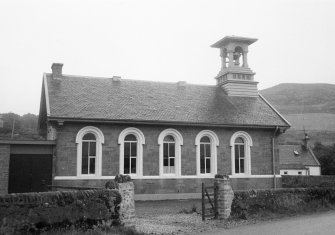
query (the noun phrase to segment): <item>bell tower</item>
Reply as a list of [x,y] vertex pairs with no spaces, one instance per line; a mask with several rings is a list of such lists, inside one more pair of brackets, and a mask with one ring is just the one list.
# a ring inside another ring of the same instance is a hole
[[254,81],[254,77],[255,73],[249,68],[247,55],[248,53],[248,46],[257,41],[258,40],[254,38],[250,38],[235,36],[227,36],[212,45],[211,47],[220,49],[221,62],[221,69],[219,73],[215,78],[218,86],[222,87],[228,96],[256,97],[258,96],[258,90],[257,86],[258,82]]

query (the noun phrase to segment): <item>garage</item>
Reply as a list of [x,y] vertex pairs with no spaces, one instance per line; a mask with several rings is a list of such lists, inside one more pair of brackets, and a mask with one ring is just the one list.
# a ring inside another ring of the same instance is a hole
[[43,192],[48,190],[47,186],[52,184],[52,173],[53,153],[55,142],[53,141],[0,141],[0,146],[1,150],[0,157],[0,163],[2,163],[0,167],[2,171],[0,175],[0,181],[3,181],[0,185],[0,192],[7,193]]

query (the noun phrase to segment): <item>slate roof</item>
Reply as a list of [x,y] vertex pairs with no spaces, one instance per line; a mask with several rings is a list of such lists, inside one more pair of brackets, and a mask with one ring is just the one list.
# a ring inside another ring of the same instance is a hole
[[[307,151],[302,145],[279,145],[279,153],[280,163],[281,169],[302,169],[306,166],[320,166],[320,164],[316,158],[312,150],[308,147]],[[294,154],[294,151],[296,151],[300,154],[296,155]]]
[[45,81],[47,84],[47,91],[49,103],[49,118],[62,118],[127,121],[142,121],[174,123],[202,124],[223,125],[240,125],[289,127],[289,125],[276,111],[265,102],[262,97],[230,97],[226,95],[222,89],[216,86],[187,84],[182,86],[175,83],[156,82],[122,79],[119,81],[114,81],[110,78],[101,78],[73,76],[65,75],[59,80],[53,79],[51,74],[45,74]]

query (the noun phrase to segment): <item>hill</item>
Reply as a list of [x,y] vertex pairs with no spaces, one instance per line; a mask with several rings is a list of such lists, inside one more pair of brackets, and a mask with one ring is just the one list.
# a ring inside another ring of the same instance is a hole
[[281,143],[295,143],[300,142],[303,135],[303,129],[309,134],[312,143],[319,141],[327,145],[331,145],[335,143],[335,85],[331,84],[305,84],[285,83],[260,91],[260,93],[292,124],[291,128],[283,135],[279,138]]
[[283,114],[290,114],[313,113],[330,113],[335,114],[335,84],[305,84],[287,83],[283,83],[267,89],[260,91],[260,92],[265,98]]

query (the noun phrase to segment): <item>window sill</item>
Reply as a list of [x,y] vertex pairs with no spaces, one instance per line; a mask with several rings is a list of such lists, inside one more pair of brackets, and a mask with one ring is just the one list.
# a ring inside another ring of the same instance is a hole
[[[132,179],[183,179],[202,179],[207,178],[214,179],[214,175],[184,175],[180,176],[170,175],[164,175],[162,176],[131,176]],[[116,177],[114,176],[93,176],[89,177],[85,176],[56,176],[55,175],[54,180],[112,180]],[[273,175],[229,175],[229,178],[273,178]],[[276,178],[281,178],[281,175],[276,175]]]

